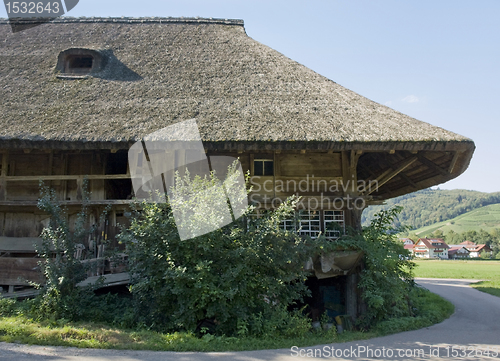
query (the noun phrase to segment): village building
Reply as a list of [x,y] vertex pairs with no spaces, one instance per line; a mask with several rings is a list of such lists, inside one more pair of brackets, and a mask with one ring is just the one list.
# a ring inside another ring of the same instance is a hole
[[415,243],[412,239],[408,238],[402,238],[398,239],[404,244],[404,249],[407,250],[412,254],[413,254],[413,251]]
[[426,258],[437,258],[448,259],[448,251],[449,247],[443,239],[437,238],[427,239],[429,238],[419,238],[413,248],[413,253],[415,257]]
[[[316,238],[321,232],[334,241],[347,226],[360,229],[362,209],[371,204],[379,204],[387,199],[443,183],[460,175],[469,165],[475,146],[468,138],[415,119],[356,94],[247,36],[242,20],[187,18],[60,18],[46,24],[13,35],[7,20],[0,20],[0,97],[2,104],[0,115],[0,285],[9,290],[23,284],[18,277],[36,277],[33,245],[48,219],[37,207],[40,180],[55,190],[74,218],[82,202],[82,188],[86,177],[91,193],[92,223],[107,204],[112,206],[108,221],[100,227],[101,233],[112,239],[119,223],[126,223],[126,213],[133,194],[127,155],[131,146],[153,132],[184,120],[195,118],[207,157],[224,155],[239,158],[244,171],[250,171],[255,190],[250,199],[262,209],[271,209],[291,194],[301,194],[300,227],[303,234]],[[333,254],[320,257],[311,265],[313,283],[329,282],[341,290],[346,312],[354,317],[362,311],[357,284],[361,254]],[[429,256],[447,256],[447,246],[420,239],[416,247],[425,246]],[[89,249],[103,240],[96,239],[84,246],[84,253],[98,256]],[[190,153],[172,155],[173,159],[188,160]]]
[[473,242],[469,241],[465,241],[461,243],[460,244],[460,245],[466,248],[469,252],[469,257],[472,258],[476,258],[480,257],[481,253],[485,252],[490,255],[492,254],[492,250],[488,245],[484,244],[479,244],[479,245]]
[[461,245],[449,245],[448,255],[449,259],[462,259],[469,258],[470,256],[470,251],[465,247]]
[[400,241],[406,246],[413,246],[415,243],[412,239],[408,238],[401,238]]

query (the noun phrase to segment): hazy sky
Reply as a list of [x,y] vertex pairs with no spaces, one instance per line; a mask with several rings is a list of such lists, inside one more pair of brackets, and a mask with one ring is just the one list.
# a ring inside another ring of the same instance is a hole
[[[500,1],[417,0],[411,1],[392,0],[286,1],[215,1],[81,0],[68,16],[193,16],[244,19],[247,34],[254,39],[275,49],[345,87],[375,101],[389,106],[413,117],[469,137],[475,141],[476,150],[469,169],[457,179],[440,186],[447,189],[462,188],[489,192],[500,191],[499,147],[500,139]],[[0,17],[6,17],[5,8],[1,7]]]

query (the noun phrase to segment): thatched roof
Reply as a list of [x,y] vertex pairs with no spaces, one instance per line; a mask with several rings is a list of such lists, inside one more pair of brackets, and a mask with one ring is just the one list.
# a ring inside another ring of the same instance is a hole
[[[353,149],[460,150],[472,154],[474,143],[467,138],[410,117],[359,95],[343,87],[247,36],[241,20],[177,18],[60,18],[51,23],[13,34],[7,20],[0,20],[0,97],[2,104],[0,115],[0,147],[126,148],[133,142],[152,132],[179,121],[196,118],[202,138],[208,144],[224,143],[227,150],[246,143],[250,148],[268,147],[296,148],[299,143],[302,147],[326,149]],[[74,80],[57,78],[56,65],[60,52],[74,48],[96,49],[107,59],[104,68],[86,79]]]

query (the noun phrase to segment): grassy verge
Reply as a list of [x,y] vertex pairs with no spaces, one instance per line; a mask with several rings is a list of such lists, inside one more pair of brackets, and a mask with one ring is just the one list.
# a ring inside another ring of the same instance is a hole
[[200,352],[215,351],[236,351],[266,349],[289,348],[293,346],[307,346],[337,342],[337,343],[371,338],[398,332],[422,328],[442,321],[450,316],[453,312],[453,305],[449,302],[436,295],[424,290],[417,290],[413,299],[413,305],[416,316],[385,320],[368,332],[345,332],[337,335],[334,331],[310,332],[305,336],[300,338],[278,339],[273,337],[259,338],[246,337],[242,338],[206,335],[200,338],[192,334],[183,333],[163,334],[146,330],[136,330],[122,329],[103,324],[87,323],[70,323],[65,320],[37,322],[19,313],[17,306],[0,299],[0,341],[42,345],[79,347],[84,348],[102,348],[167,351],[196,351]]
[[415,277],[435,278],[477,279],[483,281],[470,285],[480,291],[488,293],[492,295],[500,297],[500,261],[492,260],[416,260],[417,266],[415,272]]

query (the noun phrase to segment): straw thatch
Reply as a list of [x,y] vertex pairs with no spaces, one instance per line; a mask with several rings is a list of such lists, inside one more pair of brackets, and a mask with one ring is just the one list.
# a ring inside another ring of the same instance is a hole
[[[196,117],[202,138],[207,144],[223,142],[227,149],[244,145],[249,149],[276,147],[290,149],[298,146],[318,149],[396,149],[459,150],[471,153],[475,147],[472,141],[462,136],[417,120],[365,98],[343,87],[247,36],[241,20],[152,18],[146,19],[118,18],[63,18],[13,35],[8,20],[0,20],[0,97],[3,101],[0,116],[0,147],[125,148],[143,136],[176,122]],[[60,53],[73,47],[98,50],[107,60],[102,70],[85,79],[66,80],[57,77],[56,64]]]

